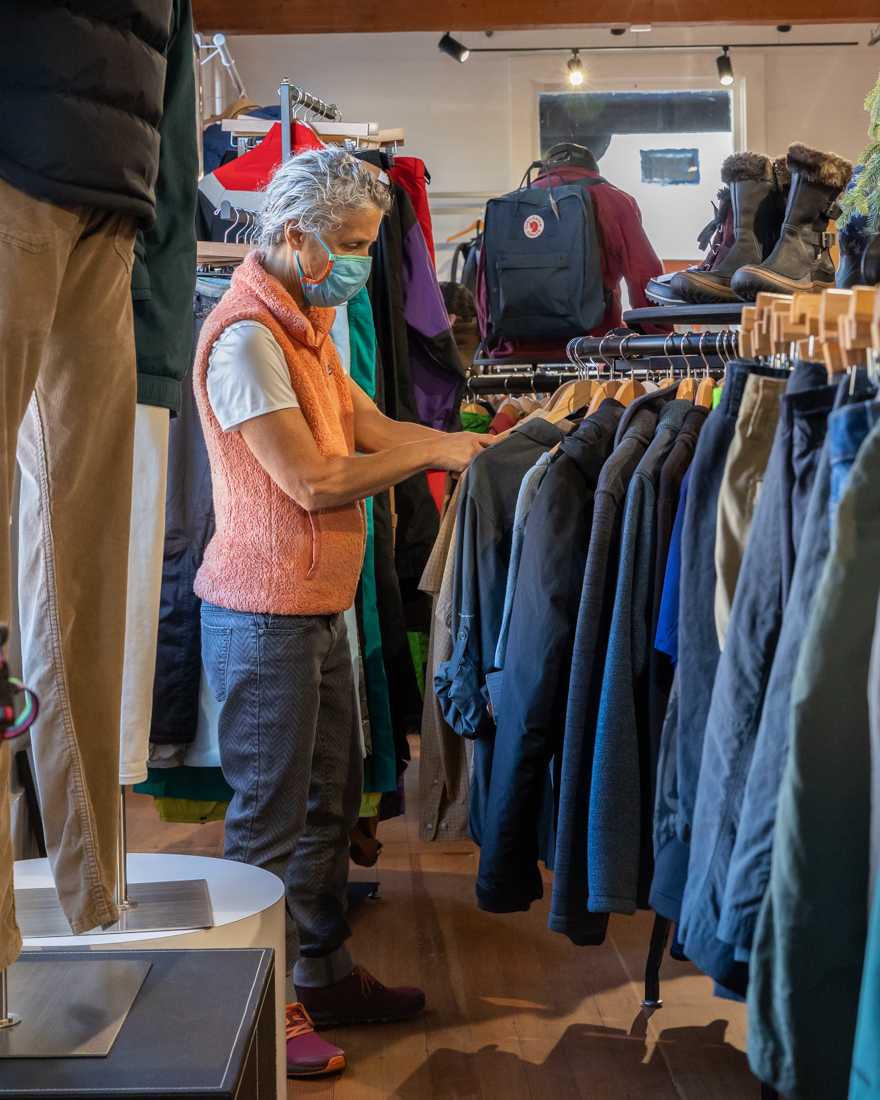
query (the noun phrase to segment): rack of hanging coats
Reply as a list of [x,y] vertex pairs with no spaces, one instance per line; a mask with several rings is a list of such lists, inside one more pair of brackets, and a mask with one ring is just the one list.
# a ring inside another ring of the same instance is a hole
[[[434,612],[429,661],[436,692],[426,697],[421,754],[422,831],[425,837],[470,835],[482,840],[495,763],[493,749],[507,714],[512,722],[532,703],[516,695],[536,673],[527,623],[533,603],[540,605],[535,626],[549,609],[550,618],[533,637],[537,652],[546,652],[547,680],[534,683],[534,724],[546,732],[557,720],[564,696],[577,613],[577,598],[570,597],[561,622],[555,622],[557,595],[572,584],[578,557],[586,554],[595,487],[582,494],[581,478],[594,479],[614,448],[618,427],[629,476],[655,434],[662,413],[670,425],[679,414],[692,413],[681,444],[682,449],[706,414],[722,364],[715,351],[723,342],[713,333],[704,340],[705,358],[672,360],[673,337],[666,340],[669,359],[635,360],[645,352],[644,338],[631,333],[619,340],[616,334],[596,341],[594,362],[576,361],[572,344],[567,372],[497,372],[468,379],[468,393],[524,394],[518,401],[503,400],[489,429],[509,435],[478,458],[451,497],[421,588],[433,597]],[[535,822],[549,821],[545,767],[537,784],[530,784],[522,824],[529,835]],[[611,541],[623,512],[618,484],[609,481],[607,499]],[[543,828],[540,836],[528,836],[536,852],[549,856],[553,832]],[[539,488],[545,517],[530,526],[524,523]],[[507,659],[531,665],[524,677],[508,670]],[[548,388],[558,391],[540,408],[534,395]],[[678,424],[664,432],[664,448],[677,436]],[[504,907],[505,900],[481,899],[487,907]],[[615,378],[635,370],[653,378]],[[590,413],[578,428],[570,416]],[[496,786],[505,784],[499,764]],[[692,402],[700,388],[700,409]]]
[[729,334],[646,337],[616,333],[574,342],[548,402],[554,371],[492,373],[468,381],[468,401],[494,391],[497,443],[479,455],[451,494],[422,586],[434,599],[431,662],[435,692],[423,715],[423,836],[470,834],[480,846],[477,904],[492,913],[524,910],[542,896],[551,871],[549,927],[583,946],[603,943],[610,915],[653,909],[656,915],[646,974],[646,1005],[659,1005],[658,970],[672,927],[674,956],[688,959],[714,980],[718,994],[749,1002],[749,1059],[765,1098],[868,1100],[880,1091],[880,896],[871,890],[880,862],[880,404],[877,400],[880,298],[874,287],[784,298],[768,294],[744,311],[736,359]]
[[[352,151],[380,168],[394,194],[393,212],[382,223],[369,286],[338,312],[332,332],[343,366],[388,415],[446,428],[455,414],[464,377],[433,265],[433,238],[427,199],[428,172],[419,158],[393,156],[379,149]],[[169,820],[220,820],[231,793],[220,770],[216,730],[216,702],[201,675],[200,603],[193,593],[193,581],[214,524],[209,466],[191,386],[184,383],[184,407],[171,426],[164,568],[148,781],[136,789],[155,796],[160,813]],[[416,587],[439,527],[438,510],[424,475],[366,502],[368,540],[356,605],[347,613],[366,762],[362,817],[391,816],[402,810],[402,774],[408,759],[407,733],[418,727],[422,704],[420,635],[427,632],[426,602]],[[221,210],[208,203],[211,218],[198,217],[201,259],[196,282],[193,348],[207,316],[228,287],[236,265],[248,249],[229,240]],[[215,182],[241,206],[258,214],[263,185],[282,159],[281,123],[274,123],[258,145],[214,170]],[[290,126],[293,153],[324,144],[316,132],[299,117]],[[374,858],[378,847],[367,837],[365,850],[353,848],[354,859]]]

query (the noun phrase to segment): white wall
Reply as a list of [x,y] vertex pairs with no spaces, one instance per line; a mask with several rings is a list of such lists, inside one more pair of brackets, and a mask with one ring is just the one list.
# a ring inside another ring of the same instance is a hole
[[[680,258],[679,253],[683,251],[687,257],[692,255],[697,235],[711,218],[711,203],[715,199],[723,160],[734,150],[731,133],[712,133],[616,134],[601,162],[602,174],[636,198],[642,211],[644,227],[658,255],[667,258]],[[666,185],[642,182],[640,150],[653,148],[698,148],[700,164],[700,183],[685,185]]]
[[[460,66],[438,52],[436,34],[260,36],[230,38],[230,47],[252,98],[274,103],[279,80],[285,77],[340,105],[346,119],[406,128],[406,151],[423,157],[431,171],[437,238],[442,239],[473,221],[485,193],[501,193],[516,185],[529,161],[537,154],[537,98],[539,91],[564,89],[564,54],[477,54]],[[736,115],[734,146],[780,154],[794,140],[856,158],[866,143],[867,118],[862,104],[880,69],[880,49],[865,46],[744,50],[733,45]],[[656,30],[649,35],[612,38],[606,30],[581,29],[462,36],[473,46],[647,43],[672,45],[851,39],[867,42],[867,26],[796,27],[789,36],[779,36],[773,27],[714,27]],[[597,89],[718,87],[713,52],[684,48],[668,53],[585,54],[589,88]],[[677,259],[694,255],[689,240],[666,254]],[[661,253],[673,247],[665,242],[676,234],[664,232]],[[443,216],[438,208],[453,204],[456,212]],[[436,197],[452,191],[454,200]]]

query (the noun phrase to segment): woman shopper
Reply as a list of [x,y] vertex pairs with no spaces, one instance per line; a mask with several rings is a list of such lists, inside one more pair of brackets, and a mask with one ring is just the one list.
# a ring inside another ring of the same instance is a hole
[[330,149],[301,153],[280,168],[266,188],[260,251],[251,253],[233,276],[231,287],[201,329],[193,378],[212,471],[216,528],[195,583],[202,607],[203,662],[218,704],[222,769],[234,792],[226,820],[226,856],[273,871],[285,882],[288,918],[287,961],[299,1003],[288,1006],[288,1073],[296,1077],[343,1069],[344,1053],[315,1034],[313,1026],[383,1022],[410,1018],[424,1009],[425,997],[419,988],[387,988],[352,961],[345,943],[350,934],[345,915],[351,829],[357,821],[362,783],[362,758],[353,702],[352,670],[343,613],[354,601],[364,551],[363,499],[429,467],[461,471],[486,442],[468,433],[449,434],[386,418],[341,367],[330,333],[336,310],[365,285],[371,268],[370,251],[391,201],[388,190],[369,169],[344,151]]

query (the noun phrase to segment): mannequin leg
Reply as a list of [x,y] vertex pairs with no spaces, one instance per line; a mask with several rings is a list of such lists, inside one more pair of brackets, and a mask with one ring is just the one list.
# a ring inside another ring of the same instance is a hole
[[126,606],[125,649],[120,730],[120,785],[128,785],[146,780],[156,663],[165,531],[165,513],[170,415],[168,409],[138,404],[135,417],[133,473]]
[[[0,180],[0,622],[9,622],[11,588],[9,526],[17,434],[43,362],[69,255],[83,227],[83,213],[63,209],[34,199]],[[15,921],[12,885],[12,850],[9,832],[9,770],[12,756],[8,745],[0,744],[0,970],[15,960],[22,944]]]
[[130,286],[134,227],[127,217],[95,212],[70,253],[39,378],[19,436],[18,458],[22,473],[19,583],[24,678],[40,697],[41,715],[34,729],[33,748],[47,844],[61,904],[75,933],[116,921],[114,897],[118,819],[120,701],[122,685],[135,393],[135,359]]

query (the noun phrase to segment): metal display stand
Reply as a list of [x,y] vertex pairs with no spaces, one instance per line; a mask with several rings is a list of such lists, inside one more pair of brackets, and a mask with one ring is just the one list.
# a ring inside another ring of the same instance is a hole
[[[208,929],[214,927],[214,912],[207,883],[205,879],[139,883],[129,885],[127,874],[127,840],[125,788],[120,787],[116,900],[120,913],[117,923],[108,928],[84,934],[76,939],[87,939],[89,935],[126,934],[137,932],[164,932],[193,929]],[[34,888],[17,891],[15,896],[18,922],[24,938],[53,938],[71,935],[70,928],[59,902],[56,891],[50,888]]]
[[8,1030],[18,1025],[21,1021],[21,1017],[10,1011],[9,1004],[8,973],[5,969],[0,971],[0,1032]]
[[[660,968],[668,943],[673,922],[656,913],[645,970],[645,991],[641,1006],[648,1015],[664,1006],[660,993]],[[770,1086],[761,1081],[760,1086],[760,1100],[780,1100],[778,1092]]]
[[[25,962],[0,973],[0,1059],[36,1059],[82,1057],[107,1057],[150,970],[150,963],[142,961],[94,959],[84,956],[64,961],[29,958]],[[20,1015],[9,1011],[12,1003],[20,1010]]]
[[641,1003],[643,1009],[654,1011],[662,1007],[663,1003],[660,993],[660,967],[667,946],[671,928],[671,922],[658,914],[655,917],[645,971],[645,987],[644,998]]

